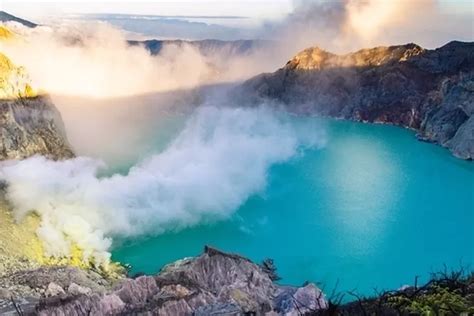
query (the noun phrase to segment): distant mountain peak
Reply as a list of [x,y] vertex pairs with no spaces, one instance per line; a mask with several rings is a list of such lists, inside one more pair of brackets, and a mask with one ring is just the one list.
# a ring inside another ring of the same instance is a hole
[[332,54],[316,47],[306,49],[298,54],[282,68],[273,73],[261,75],[247,81],[243,87],[243,94],[257,101],[275,101],[284,105],[293,112],[315,114],[364,122],[387,123],[406,127],[417,130],[419,139],[436,143],[448,148],[458,158],[474,160],[474,42],[453,41],[435,50],[424,49],[415,44],[370,48],[343,55]]
[[340,67],[356,67],[379,66],[391,62],[398,62],[406,60],[425,51],[423,48],[415,44],[410,43],[405,45],[393,46],[387,47],[383,46],[367,49],[363,49],[349,54],[339,55],[328,52],[318,47],[308,48],[299,53],[292,59],[288,62],[285,68],[300,70],[319,70]]
[[16,22],[21,24],[27,27],[33,28],[37,26],[38,25],[34,23],[27,20],[22,19],[12,15],[4,11],[0,11],[0,22],[4,23],[7,22]]

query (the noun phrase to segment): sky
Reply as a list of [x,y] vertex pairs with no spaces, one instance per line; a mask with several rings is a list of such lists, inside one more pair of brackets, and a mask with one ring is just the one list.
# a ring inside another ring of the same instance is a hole
[[81,14],[88,13],[118,13],[129,14],[183,16],[181,15],[192,16],[242,16],[256,18],[277,18],[285,15],[292,10],[292,1],[288,0],[245,0],[241,1],[231,0],[174,0],[176,1],[162,0],[122,1],[113,0],[91,1],[64,0],[59,2],[14,0],[15,1],[2,0],[4,10],[17,14],[21,14],[27,17],[35,17],[40,18],[45,15],[68,14],[77,13]]
[[[178,0],[158,0],[124,1],[110,0],[90,1],[64,0],[55,2],[42,0],[0,0],[2,10],[29,18],[41,18],[51,15],[74,14],[107,13],[139,14],[143,15],[196,16],[242,16],[254,18],[270,19],[283,17],[292,11],[294,4],[297,0]],[[438,0],[440,6],[447,12],[464,13],[474,13],[474,0]],[[419,0],[404,0],[415,2]]]
[[0,0],[0,9],[37,23],[47,25],[58,25],[79,22],[100,21],[127,32],[127,39],[182,39],[191,40],[214,39],[227,40],[250,39],[265,39],[291,41],[294,45],[294,50],[318,44],[329,50],[341,53],[363,47],[415,42],[427,48],[438,47],[452,40],[472,41],[474,37],[474,0],[239,0],[141,0],[137,1],[113,0],[86,1],[66,0],[53,2],[45,0]]

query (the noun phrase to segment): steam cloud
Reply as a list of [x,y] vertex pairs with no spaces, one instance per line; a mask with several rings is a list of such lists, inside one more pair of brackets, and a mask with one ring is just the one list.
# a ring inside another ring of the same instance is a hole
[[105,98],[139,95],[150,93],[194,88],[204,84],[242,80],[263,71],[272,69],[275,65],[264,60],[257,51],[254,56],[221,56],[218,51],[214,54],[204,56],[196,47],[186,44],[182,45],[166,44],[157,56],[153,56],[143,46],[130,46],[127,41],[127,33],[104,22],[87,21],[55,26],[41,26],[30,30],[15,23],[11,26],[19,35],[17,40],[0,41],[0,50],[10,57],[16,64],[25,66],[37,88],[44,90],[51,94]]
[[269,23],[265,31],[267,35],[281,39],[285,43],[280,48],[283,54],[290,56],[301,50],[315,45],[337,53],[345,53],[358,49],[384,45],[397,45],[413,42],[428,48],[438,47],[452,40],[472,40],[472,13],[456,14],[443,11],[438,0],[349,0],[333,1],[311,0],[294,0],[294,9],[288,16],[278,23]]
[[116,174],[109,177],[98,177],[98,172],[106,166],[100,161],[83,157],[65,161],[49,161],[42,157],[35,157],[22,161],[5,163],[1,168],[0,178],[8,182],[7,196],[13,206],[18,220],[34,209],[41,217],[41,224],[37,233],[45,243],[47,254],[57,256],[68,255],[73,243],[85,250],[85,256],[98,262],[108,262],[112,236],[128,237],[158,234],[171,230],[180,229],[206,221],[225,219],[252,195],[265,189],[268,169],[274,164],[286,161],[296,156],[301,148],[322,146],[324,142],[324,134],[320,129],[302,123],[296,124],[287,116],[262,108],[245,109],[221,108],[206,106],[196,110],[187,122],[184,129],[167,149],[132,168],[126,176]]

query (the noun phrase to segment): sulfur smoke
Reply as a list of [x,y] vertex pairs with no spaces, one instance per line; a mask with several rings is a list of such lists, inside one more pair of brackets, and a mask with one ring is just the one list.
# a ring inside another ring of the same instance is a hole
[[294,7],[292,12],[279,22],[268,23],[264,33],[275,38],[280,38],[284,44],[280,46],[281,52],[290,56],[303,49],[313,46],[318,46],[336,53],[345,53],[359,49],[385,45],[397,45],[413,42],[427,48],[435,48],[443,45],[452,40],[460,40],[469,41],[473,40],[472,25],[473,11],[462,14],[449,12],[436,0],[347,0],[335,1],[313,0],[293,0]]
[[265,188],[269,169],[272,165],[284,162],[297,156],[303,149],[323,146],[324,135],[321,129],[301,123],[297,124],[288,116],[263,108],[242,109],[206,106],[196,110],[188,120],[183,130],[165,150],[137,164],[125,175],[117,174],[102,178],[97,174],[107,166],[99,160],[85,157],[64,161],[49,161],[42,157],[34,157],[23,161],[9,162],[3,165],[0,172],[0,178],[8,182],[7,197],[14,207],[16,219],[20,220],[29,212],[33,210],[41,216],[41,225],[37,232],[45,244],[48,256],[68,256],[73,244],[83,249],[85,258],[101,263],[107,263],[113,236],[128,237],[155,235],[172,230],[177,230],[204,222],[226,219],[252,195],[262,192]]
[[207,84],[240,81],[265,70],[269,70],[277,65],[265,61],[260,52],[255,52],[252,56],[228,55],[222,56],[218,50],[213,54],[205,55],[192,45],[188,44],[178,45],[171,43],[165,44],[159,55],[151,55],[147,49],[140,45],[131,46],[127,40],[127,33],[104,22],[89,21],[38,27],[31,29],[13,23],[9,26],[17,35],[15,40],[0,41],[0,50],[8,56],[16,63],[25,67],[38,88],[51,94],[86,97],[107,98],[141,95],[151,93],[195,88]]

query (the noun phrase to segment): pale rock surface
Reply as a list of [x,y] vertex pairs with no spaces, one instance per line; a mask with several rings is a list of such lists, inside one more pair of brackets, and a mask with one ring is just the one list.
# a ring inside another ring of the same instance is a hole
[[52,282],[50,283],[49,283],[47,288],[45,292],[45,296],[48,297],[58,296],[59,295],[66,294],[66,293],[62,287],[57,284],[53,282]]
[[31,84],[25,70],[21,67],[17,67],[4,55],[0,53],[0,160],[15,159],[23,159],[38,154],[53,159],[73,158],[74,154],[68,142],[60,114],[51,102],[48,96],[38,94]]
[[[298,311],[311,312],[327,309],[328,304],[324,294],[313,284],[308,284],[303,287],[295,287],[281,286],[272,282],[269,276],[260,267],[249,260],[238,255],[225,253],[213,248],[206,247],[204,253],[198,257],[181,260],[166,266],[155,276],[141,276],[135,279],[123,279],[113,286],[105,287],[99,284],[101,280],[88,273],[78,269],[74,272],[68,268],[68,272],[59,269],[32,271],[27,271],[32,280],[19,279],[33,287],[47,288],[45,295],[25,300],[23,304],[31,309],[31,305],[38,315],[215,315],[242,315],[246,314],[269,315],[298,315]],[[0,301],[0,312],[7,313],[13,311],[13,306],[6,303],[3,309]],[[63,289],[68,288],[67,294]]]

